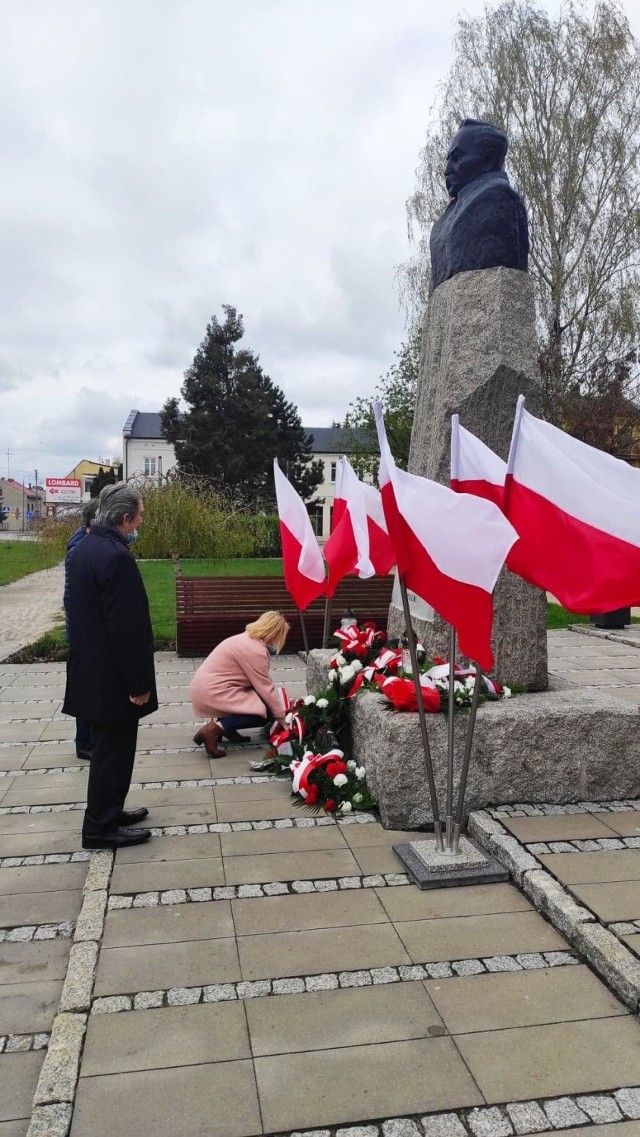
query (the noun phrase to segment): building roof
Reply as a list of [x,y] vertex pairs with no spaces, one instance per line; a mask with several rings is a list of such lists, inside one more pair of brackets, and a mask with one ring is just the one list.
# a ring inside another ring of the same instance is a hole
[[11,488],[18,492],[18,493],[33,497],[37,497],[40,491],[42,493],[42,487],[36,487],[30,486],[28,487],[12,478],[1,477],[0,480],[0,484]]
[[[349,452],[352,433],[341,427],[303,427],[304,431],[312,437],[312,449],[313,454],[326,453],[341,454],[345,452]],[[160,412],[142,412],[132,409],[123,427],[123,436],[139,439],[163,439],[160,424]],[[362,431],[353,431],[355,437],[362,436],[363,445],[367,445],[371,441],[369,435]]]

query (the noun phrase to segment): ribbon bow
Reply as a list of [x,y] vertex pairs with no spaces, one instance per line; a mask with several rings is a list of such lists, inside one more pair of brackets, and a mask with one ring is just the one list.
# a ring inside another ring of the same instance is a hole
[[293,793],[298,793],[306,800],[310,795],[314,796],[312,792],[313,788],[309,780],[311,774],[317,769],[322,768],[332,761],[344,759],[344,752],[339,749],[334,749],[324,754],[315,754],[311,751],[306,751],[300,760],[292,762],[290,768],[293,774],[293,783],[292,787]]

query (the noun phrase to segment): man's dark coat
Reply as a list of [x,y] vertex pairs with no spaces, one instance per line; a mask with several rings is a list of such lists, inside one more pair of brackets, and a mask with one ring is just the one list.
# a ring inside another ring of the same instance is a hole
[[[147,595],[139,570],[125,539],[117,529],[94,524],[85,538],[78,543],[69,557],[67,569],[68,583],[67,613],[70,650],[63,712],[92,723],[120,723],[133,722],[157,709],[158,705],[155,681],[152,632]],[[151,691],[149,702],[140,707],[130,703],[129,697],[143,694]]]

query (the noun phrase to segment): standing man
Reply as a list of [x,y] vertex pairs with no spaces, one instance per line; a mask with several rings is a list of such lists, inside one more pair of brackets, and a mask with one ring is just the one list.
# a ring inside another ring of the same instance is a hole
[[139,719],[157,709],[152,633],[148,602],[140,572],[128,546],[137,538],[137,531],[142,522],[144,507],[140,494],[123,482],[102,489],[94,524],[68,560],[68,602],[69,656],[63,712],[91,723],[92,751],[82,835],[84,849],[115,848],[146,842],[151,830],[132,827],[148,815],[146,807],[125,812],[124,804],[130,785],[135,755]]
[[[66,614],[68,609],[69,592],[68,569],[70,555],[80,541],[86,536],[93,521],[98,507],[98,499],[96,497],[83,505],[82,511],[82,525],[76,530],[68,541],[65,562],[65,573],[63,603]],[[80,759],[89,761],[91,757],[91,731],[90,724],[82,719],[76,718],[76,734],[75,738],[76,756]],[[66,617],[66,637],[69,641],[68,619]]]

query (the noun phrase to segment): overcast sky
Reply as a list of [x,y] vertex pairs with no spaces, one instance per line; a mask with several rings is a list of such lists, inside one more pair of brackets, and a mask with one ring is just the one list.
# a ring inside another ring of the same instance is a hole
[[[456,7],[436,0],[0,0],[0,204],[0,474],[16,477],[63,476],[81,457],[108,458],[121,453],[121,428],[130,409],[159,410],[167,396],[176,395],[210,318],[229,302],[245,315],[245,344],[260,355],[263,368],[299,408],[305,426],[325,426],[342,417],[353,397],[370,393],[405,336],[394,279],[396,268],[409,254],[404,210],[437,85],[449,66]],[[640,29],[640,0],[626,0],[636,35]],[[482,11],[482,0],[468,0],[462,7],[471,15]]]

